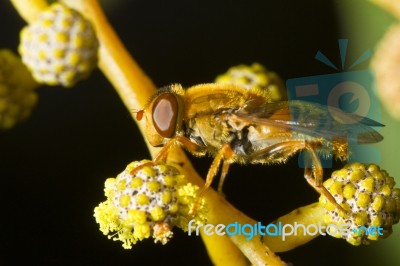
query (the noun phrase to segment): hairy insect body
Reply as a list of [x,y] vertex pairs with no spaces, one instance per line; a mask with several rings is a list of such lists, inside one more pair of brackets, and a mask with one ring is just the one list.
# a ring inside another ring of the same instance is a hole
[[[332,147],[331,142],[325,140],[321,137],[314,137],[298,133],[278,124],[276,126],[259,123],[255,123],[248,120],[245,117],[252,114],[253,110],[257,110],[266,106],[270,103],[268,96],[263,91],[257,90],[242,90],[236,91],[231,87],[223,90],[215,90],[199,96],[197,91],[189,91],[184,97],[189,100],[185,107],[185,112],[182,135],[198,145],[200,147],[196,154],[201,156],[207,153],[213,156],[221,150],[223,145],[227,144],[233,149],[233,155],[231,161],[243,164],[251,164],[264,163],[268,164],[283,163],[290,157],[304,147],[297,147],[282,149],[277,149],[272,152],[262,153],[267,147],[281,143],[295,138],[299,140],[312,141],[316,144],[319,152],[327,156],[332,154]],[[266,119],[277,119],[273,116],[281,116],[282,122],[287,123],[288,119],[292,119],[288,113],[282,114],[271,113],[261,118]],[[304,110],[304,119],[308,115],[306,110]],[[299,102],[297,107],[301,108],[301,102]],[[319,120],[324,121],[325,117]]]

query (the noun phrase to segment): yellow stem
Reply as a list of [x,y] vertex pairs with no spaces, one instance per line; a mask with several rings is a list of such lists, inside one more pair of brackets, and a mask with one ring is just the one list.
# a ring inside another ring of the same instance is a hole
[[[257,222],[235,208],[213,189],[208,189],[205,196],[208,204],[207,223],[215,224],[229,224],[237,222],[240,224],[256,224]],[[250,240],[247,240],[245,235],[235,235],[230,237],[230,238],[250,261],[254,265],[285,265],[285,263],[281,261],[279,257],[274,254],[270,249],[261,242],[259,237],[254,237]]]
[[[127,108],[136,122],[134,110],[141,110],[146,104],[149,98],[156,92],[157,88],[132,57],[122,43],[104,14],[97,0],[64,0],[63,2],[74,9],[78,10],[88,18],[92,23],[95,29],[100,42],[99,57],[99,67],[103,73],[111,83],[121,98]],[[152,155],[157,154],[158,150],[145,141]],[[143,136],[145,133],[144,123],[137,123]]]
[[46,0],[10,0],[11,2],[18,11],[21,17],[26,21],[30,23],[31,22],[35,20],[41,12],[42,11],[47,8],[48,4]]
[[[237,252],[237,247],[231,240],[228,236],[221,236],[217,235],[207,236],[202,233],[201,235],[208,252],[208,254],[214,265],[248,265],[248,262],[241,252]],[[225,248],[221,249],[221,247],[222,246]]]
[[[325,212],[324,208],[318,202],[299,208],[277,219],[274,223],[277,224],[281,221],[282,225],[290,224],[294,226],[295,223],[307,226],[311,224],[319,225],[319,222],[322,226],[326,225],[323,222],[323,216]],[[265,236],[263,240],[264,244],[270,247],[276,252],[282,252],[291,250],[306,243],[310,241],[320,235],[318,234],[312,235],[304,234],[302,229],[299,229],[297,235],[292,234],[286,237],[284,241],[280,236],[271,236],[269,235]]]
[[[156,88],[152,82],[146,75],[132,58],[113,30],[106,18],[97,0],[63,0],[64,3],[79,11],[87,17],[93,24],[97,32],[100,43],[99,59],[100,57],[99,67],[112,84],[119,94],[128,110],[137,110],[142,109],[151,95],[155,92]],[[235,236],[231,237],[231,241],[226,241],[226,237],[218,240],[218,238],[207,239],[207,236],[203,236],[206,245],[212,241],[219,241],[220,245],[212,247],[222,254],[229,254],[233,257],[242,257],[240,249],[253,265],[284,265],[284,263],[257,238],[247,241],[245,236]],[[226,224],[236,222],[242,224],[247,223],[254,224],[256,222],[242,213],[231,205],[214,190],[209,189],[205,196],[209,211],[207,217],[209,223],[216,224]],[[200,186],[204,184],[203,180],[194,169],[186,156],[181,149],[176,148],[168,155],[171,161],[183,163],[183,168],[182,172],[186,175],[190,182]],[[31,22],[45,6],[43,1],[12,0],[12,2],[20,14],[24,14],[23,18]],[[244,265],[245,260],[243,258],[231,261],[231,265]],[[216,252],[209,252],[216,265],[226,265],[221,263],[215,255]],[[153,157],[157,154],[157,150],[148,144],[148,146]],[[144,133],[144,127],[141,122],[138,125],[143,135]]]

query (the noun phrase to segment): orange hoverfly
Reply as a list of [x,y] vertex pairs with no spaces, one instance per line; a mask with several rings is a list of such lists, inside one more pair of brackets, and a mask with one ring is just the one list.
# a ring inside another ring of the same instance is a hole
[[[381,141],[383,137],[371,127],[383,125],[370,119],[351,114],[345,113],[338,109],[302,101],[272,101],[268,91],[255,88],[245,88],[230,84],[203,84],[184,89],[178,84],[173,84],[158,91],[150,100],[146,107],[137,114],[138,121],[142,118],[144,112],[146,120],[146,136],[151,145],[163,148],[155,158],[154,162],[166,160],[169,151],[173,145],[180,145],[196,156],[204,156],[208,154],[215,157],[207,174],[205,184],[198,197],[210,186],[222,162],[222,167],[218,190],[222,191],[222,186],[230,165],[235,162],[241,164],[252,164],[263,163],[267,164],[284,163],[291,156],[300,151],[307,151],[310,165],[305,167],[304,177],[313,188],[323,195],[339,209],[344,210],[323,185],[323,172],[318,153],[328,156],[332,155],[344,161],[348,158],[347,148],[349,139],[356,138],[357,143],[373,143]],[[357,132],[356,136],[351,132]]]

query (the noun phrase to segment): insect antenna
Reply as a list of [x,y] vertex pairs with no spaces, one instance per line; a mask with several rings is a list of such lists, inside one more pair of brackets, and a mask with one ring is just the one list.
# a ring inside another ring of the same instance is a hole
[[134,110],[136,109],[132,110],[132,113],[136,114],[136,119],[139,121],[141,121],[143,117],[144,113],[144,110]]

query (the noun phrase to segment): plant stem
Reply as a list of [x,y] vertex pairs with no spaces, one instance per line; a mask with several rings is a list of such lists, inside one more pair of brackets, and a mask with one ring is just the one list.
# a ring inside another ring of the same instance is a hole
[[[323,207],[317,202],[312,204],[299,208],[277,219],[274,223],[277,224],[280,222],[284,225],[289,224],[293,226],[295,223],[307,226],[311,224],[318,224],[325,225],[322,218],[325,211]],[[274,236],[266,235],[263,239],[263,243],[268,246],[276,252],[283,252],[291,250],[306,243],[320,235],[318,234],[312,235],[304,234],[301,228],[297,234],[292,234],[287,236],[283,241],[281,236]]]
[[22,18],[29,23],[35,20],[41,12],[42,11],[47,8],[48,4],[46,0],[10,0],[11,2],[17,10]]

